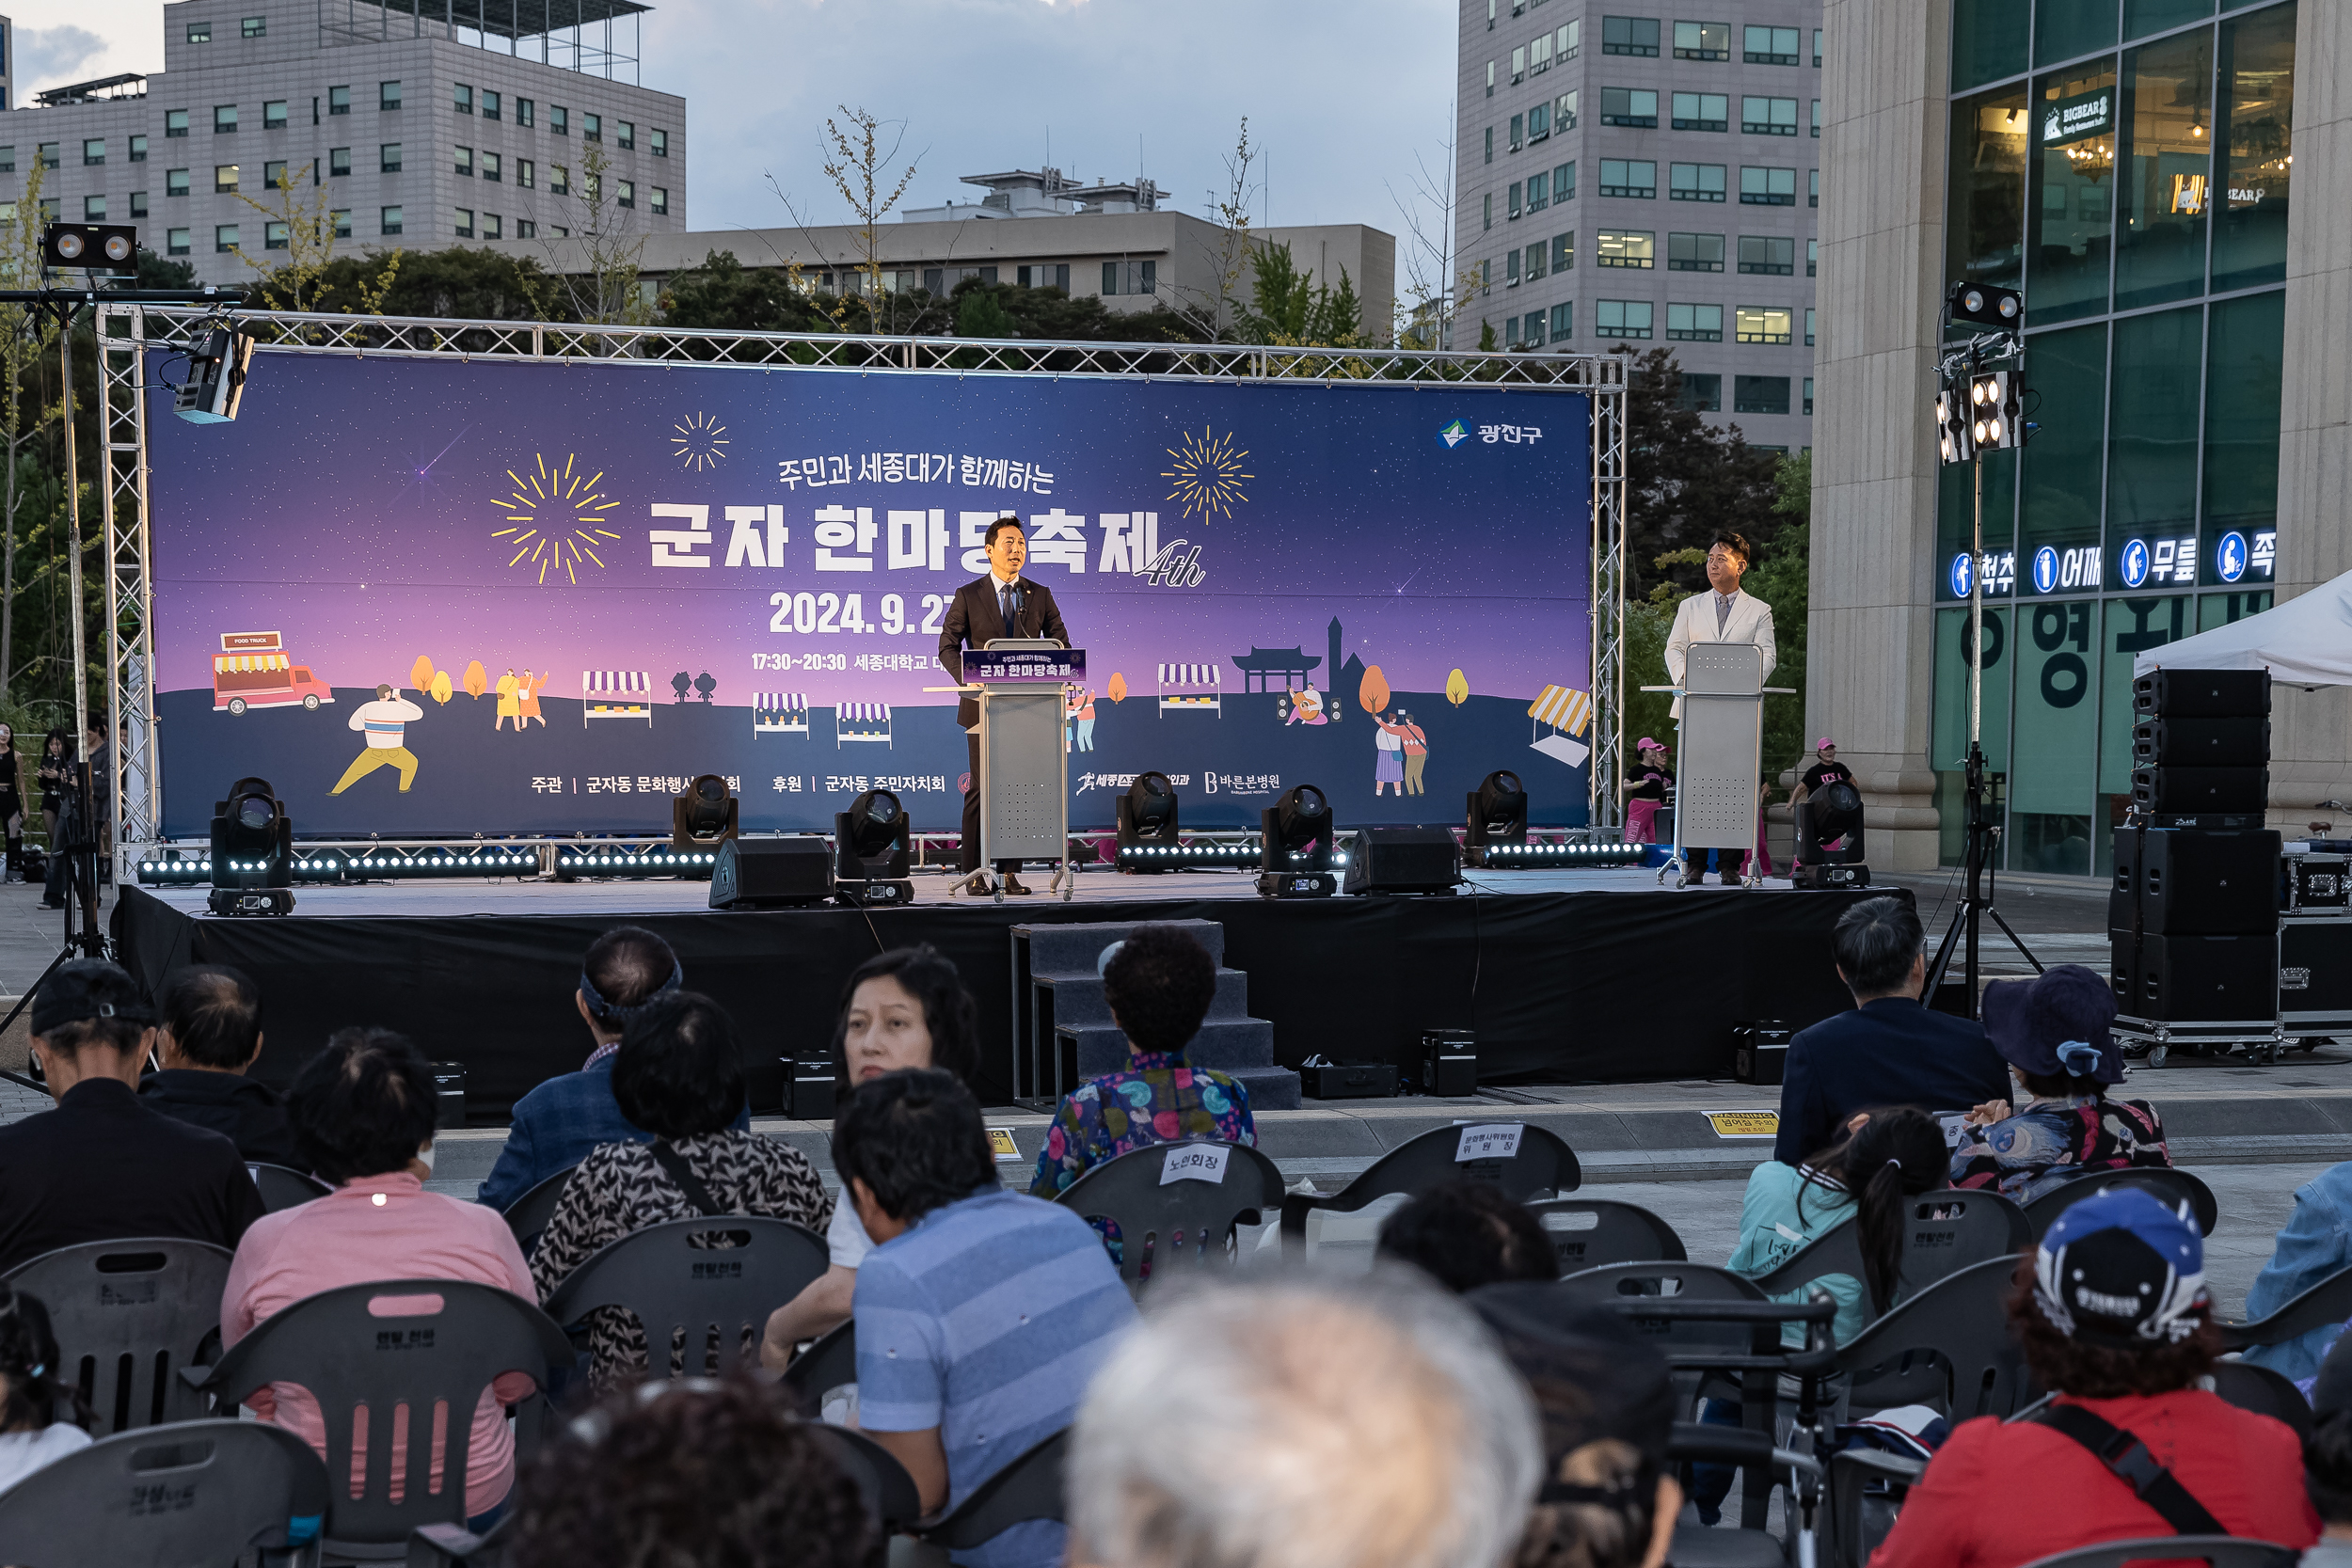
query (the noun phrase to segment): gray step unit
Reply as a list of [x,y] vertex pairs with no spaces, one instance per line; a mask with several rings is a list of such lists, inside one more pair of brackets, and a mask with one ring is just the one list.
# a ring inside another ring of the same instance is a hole
[[[1120,1070],[1127,1059],[1126,1042],[1111,1020],[1096,964],[1104,949],[1131,932],[1138,922],[1041,926],[1029,928],[1029,975],[1039,1017],[1051,1017],[1055,1037],[1073,1043],[1079,1080]],[[1172,922],[1194,936],[1219,964],[1216,995],[1207,1017],[1186,1053],[1195,1065],[1225,1072],[1246,1087],[1253,1110],[1297,1109],[1302,1104],[1297,1073],[1274,1064],[1272,1023],[1248,1016],[1248,975],[1222,966],[1226,934],[1219,923],[1200,920]]]

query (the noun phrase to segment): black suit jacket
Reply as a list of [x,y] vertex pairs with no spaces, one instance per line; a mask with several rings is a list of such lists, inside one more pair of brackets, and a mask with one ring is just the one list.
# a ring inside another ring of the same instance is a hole
[[141,1103],[167,1116],[230,1138],[243,1160],[305,1169],[307,1164],[296,1152],[283,1102],[272,1089],[255,1080],[231,1073],[191,1069],[159,1069],[143,1078],[137,1092]]
[[1801,1031],[1791,1041],[1784,1074],[1774,1158],[1793,1165],[1833,1142],[1844,1121],[1857,1111],[1909,1103],[1930,1111],[1967,1110],[1988,1100],[2010,1097],[2008,1070],[1978,1022],[1930,1010],[1914,998],[1880,998]]
[[[961,656],[964,647],[981,648],[1000,638],[1052,638],[1068,646],[1071,640],[1050,590],[1025,574],[1017,579],[1017,591],[1024,596],[1013,627],[1006,627],[993,575],[984,576],[958,589],[943,624],[937,657],[946,673],[959,684],[962,683]],[[958,726],[970,730],[978,724],[977,700],[967,695],[958,704]]]

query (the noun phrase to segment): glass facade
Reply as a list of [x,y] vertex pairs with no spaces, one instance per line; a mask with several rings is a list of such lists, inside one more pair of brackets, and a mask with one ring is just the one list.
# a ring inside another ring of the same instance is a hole
[[1959,770],[1969,735],[1968,585],[1980,576],[1987,597],[1981,735],[2006,823],[2002,862],[2009,870],[2105,876],[2131,787],[2131,686],[2135,655],[2268,608],[2276,557],[2279,439],[2296,6],[2318,0],[1954,0],[1947,233],[1948,276],[2024,289],[2026,298],[2026,450],[1988,454],[1982,471],[1983,554],[1971,559],[1977,473],[1956,465],[1940,473],[1933,752],[1947,864],[1960,859]]

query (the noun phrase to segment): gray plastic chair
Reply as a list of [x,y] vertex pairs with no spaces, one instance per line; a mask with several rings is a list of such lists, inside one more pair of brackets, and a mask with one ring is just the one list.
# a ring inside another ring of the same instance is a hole
[[[1677,1421],[1673,1426],[1668,1448],[1669,1461],[1677,1464],[1702,1463],[1722,1465],[1792,1486],[1801,1472],[1818,1486],[1825,1473],[1820,1457],[1774,1446],[1772,1433]],[[1675,1527],[1668,1560],[1677,1568],[1785,1568],[1792,1561],[1805,1560],[1794,1539],[1801,1528],[1791,1529],[1792,1541],[1785,1543],[1761,1527],[1707,1527],[1685,1522]],[[1817,1510],[1816,1532],[1820,1530],[1821,1510]],[[1793,1507],[1788,1524],[1795,1525]]]
[[478,1535],[458,1526],[444,1524],[421,1525],[411,1535],[406,1550],[405,1568],[500,1568],[505,1560],[513,1515],[510,1512],[485,1531]]
[[260,1194],[265,1212],[275,1212],[305,1203],[333,1191],[331,1185],[295,1168],[266,1163],[250,1163],[246,1168]]
[[2292,1568],[2299,1553],[2277,1544],[2246,1538],[2179,1535],[2103,1543],[2039,1559],[2024,1568],[2121,1568],[2127,1562],[2145,1560],[2211,1563],[2212,1568]]
[[232,1254],[211,1243],[178,1237],[96,1242],[62,1248],[28,1259],[8,1274],[7,1283],[40,1299],[49,1311],[70,1382],[77,1384],[96,1416],[99,1435],[206,1416],[205,1401],[179,1381],[178,1370],[199,1361],[207,1340],[216,1330]]
[[[1905,1240],[1890,1307],[1910,1299],[1952,1275],[1989,1259],[2011,1257],[2031,1243],[2030,1226],[2023,1210],[2001,1194],[1972,1189],[1942,1189],[1906,1198]],[[1822,1276],[1842,1274],[1866,1281],[1857,1228],[1851,1218],[1806,1245],[1755,1283],[1767,1295],[1784,1293]],[[1875,1317],[1866,1291],[1864,1309]]]
[[[1282,1174],[1270,1159],[1254,1148],[1206,1139],[1138,1148],[1086,1171],[1056,1199],[1087,1218],[1107,1220],[1118,1227],[1120,1276],[1133,1291],[1148,1281],[1232,1261],[1226,1247],[1238,1224],[1258,1224],[1261,1211],[1280,1207],[1284,1200]],[[1171,1169],[1197,1168],[1206,1161],[1223,1160],[1216,1180],[1166,1177]]]
[[537,1241],[552,1218],[575,1165],[566,1167],[542,1180],[515,1200],[502,1213],[522,1252],[528,1257],[534,1251]]
[[1563,1275],[1613,1263],[1628,1262],[1684,1261],[1688,1255],[1681,1239],[1666,1220],[1643,1207],[1622,1200],[1577,1196],[1539,1200],[1527,1204],[1552,1241],[1559,1273]]
[[[90,1568],[94,1564],[136,1563],[145,1568],[215,1568],[260,1547],[308,1564],[318,1561],[316,1529],[329,1504],[327,1470],[303,1438],[273,1424],[208,1418],[118,1433],[46,1465],[0,1495],[0,1554],[22,1568]],[[308,1521],[311,1540],[298,1545],[289,1539],[294,1521]],[[158,1494],[168,1498],[168,1507],[151,1506]]]
[[2310,1437],[2315,1418],[2308,1401],[2294,1382],[2273,1369],[2249,1362],[2224,1360],[2217,1362],[2212,1369],[2216,1393],[2228,1402],[2249,1411],[2273,1417],[2294,1429],[2299,1440]]
[[[723,1376],[756,1356],[756,1345],[770,1315],[826,1272],[831,1259],[824,1240],[797,1224],[765,1215],[692,1216],[650,1226],[611,1243],[585,1260],[562,1282],[547,1304],[548,1313],[559,1323],[574,1325],[599,1307],[618,1307],[632,1313],[645,1328],[649,1356],[685,1332],[684,1376]],[[733,1246],[708,1249],[691,1243],[712,1233],[730,1236]],[[667,1375],[675,1349],[659,1358],[652,1375]],[[716,1332],[715,1361],[705,1340]]]
[[973,1491],[962,1503],[935,1525],[919,1532],[922,1540],[953,1552],[974,1549],[1014,1525],[1034,1520],[1063,1521],[1065,1510],[1064,1478],[1068,1428],[1036,1444]]
[[2027,1402],[2028,1380],[2022,1350],[2010,1333],[2004,1303],[2018,1265],[2012,1258],[2001,1257],[1978,1261],[1899,1304],[1836,1353],[1838,1368],[1852,1378],[1848,1399],[1849,1419],[1901,1404],[1921,1403],[1940,1408],[1953,1424],[1979,1415],[2010,1416]]
[[[1832,1453],[1829,1465],[1829,1532],[1827,1560],[1831,1568],[1863,1568],[1890,1532],[1903,1497],[1927,1470],[1926,1459],[1867,1449],[1849,1449]],[[1872,1483],[1883,1483],[1883,1491],[1870,1492]]]
[[790,1361],[780,1376],[780,1381],[797,1395],[806,1411],[812,1411],[828,1389],[857,1382],[856,1348],[853,1319],[843,1323],[817,1338]]
[[1495,1182],[1514,1200],[1574,1192],[1581,1184],[1581,1169],[1575,1154],[1564,1140],[1541,1126],[1498,1119],[1478,1126],[1520,1126],[1521,1134],[1517,1154],[1509,1159],[1457,1160],[1464,1125],[1436,1128],[1416,1136],[1385,1154],[1335,1195],[1286,1194],[1281,1201],[1281,1244],[1285,1255],[1304,1255],[1308,1214],[1317,1212],[1345,1213],[1358,1212],[1381,1197],[1396,1195],[1415,1196],[1450,1181],[1464,1179]]
[[897,1458],[862,1432],[819,1423],[810,1426],[857,1486],[881,1536],[897,1533],[912,1526],[921,1515],[919,1495],[914,1481]]
[[2249,1322],[2217,1323],[2225,1351],[2237,1352],[2260,1345],[2275,1345],[2297,1338],[2316,1328],[2336,1326],[2352,1319],[2352,1265],[2317,1282],[2266,1318]]
[[[301,1300],[260,1324],[214,1366],[183,1374],[227,1408],[267,1383],[290,1383],[308,1389],[324,1414],[329,1476],[353,1474],[353,1416],[362,1404],[372,1413],[360,1497],[337,1486],[326,1529],[328,1553],[367,1560],[399,1560],[416,1527],[435,1523],[465,1525],[465,1485],[474,1411],[485,1389],[501,1373],[525,1372],[545,1390],[554,1370],[571,1367],[575,1354],[562,1331],[532,1303],[488,1285],[446,1279],[407,1279],[342,1286]],[[403,1498],[390,1499],[393,1411],[408,1406]],[[446,1403],[443,1483],[437,1496],[428,1487],[437,1404]],[[371,1307],[389,1298],[440,1298],[437,1310],[376,1314]],[[516,1422],[517,1460],[536,1450],[537,1424]]]
[[2174,1167],[2143,1167],[2090,1173],[2074,1178],[2025,1206],[2034,1243],[2039,1243],[2059,1212],[2094,1194],[2119,1187],[2143,1191],[2173,1210],[2186,1200],[2202,1235],[2211,1236],[2217,1223],[2217,1202],[2209,1187],[2193,1174]]

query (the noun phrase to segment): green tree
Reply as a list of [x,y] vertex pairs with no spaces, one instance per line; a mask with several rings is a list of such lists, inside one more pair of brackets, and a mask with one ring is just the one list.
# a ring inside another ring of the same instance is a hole
[[731,250],[708,252],[699,267],[674,275],[662,293],[659,306],[667,324],[679,328],[772,331],[808,331],[822,320],[808,295],[794,289],[785,269],[744,267]]
[[476,320],[557,320],[564,301],[556,281],[533,258],[511,256],[484,247],[451,247],[442,250],[377,252],[332,258],[319,272],[310,309],[326,312]]
[[955,336],[980,339],[1008,339],[1017,335],[1016,324],[993,290],[975,289],[963,293],[957,305]]
[[1295,265],[1288,244],[1260,244],[1251,254],[1251,300],[1232,302],[1235,328],[1244,341],[1282,346],[1355,346],[1361,329],[1361,305],[1344,267],[1338,287],[1316,283],[1311,273]]
[[1736,424],[1725,431],[1711,424],[1685,401],[1683,377],[1671,351],[1661,347],[1641,353],[1620,343],[1615,351],[1628,357],[1628,422],[1629,597],[1668,604],[1704,583],[1704,550],[1717,531],[1740,531],[1765,552],[1780,525],[1774,481],[1776,455],[1749,446]]

